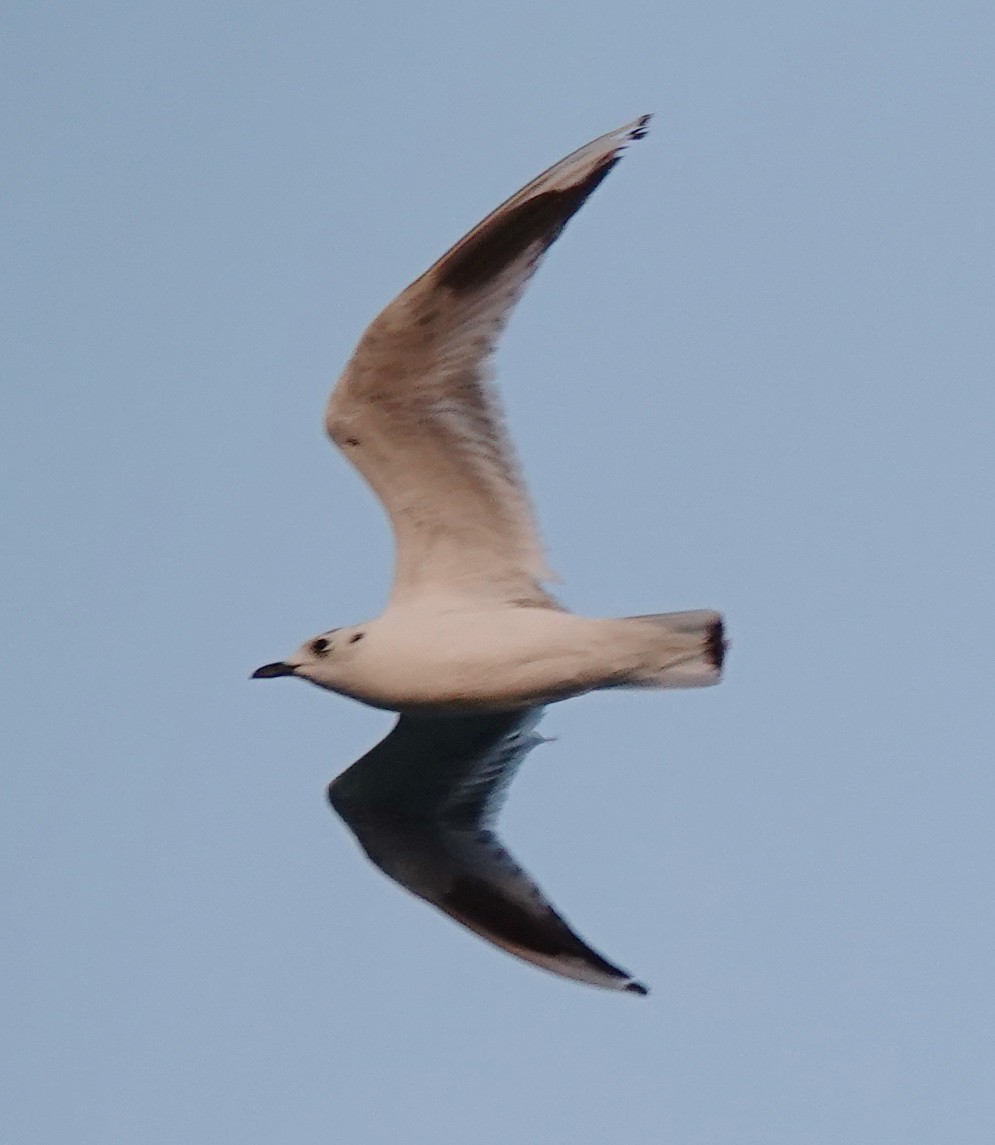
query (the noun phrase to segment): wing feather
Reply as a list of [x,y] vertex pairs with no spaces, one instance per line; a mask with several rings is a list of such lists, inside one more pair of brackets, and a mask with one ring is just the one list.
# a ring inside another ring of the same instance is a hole
[[328,402],[326,430],[380,498],[390,518],[397,546],[393,599],[434,594],[557,607],[541,582],[555,578],[546,565],[534,513],[491,377],[489,363],[503,328],[546,250],[615,164],[625,144],[644,135],[648,116],[587,144],[542,174],[495,210],[399,296],[369,326]]
[[587,945],[558,913],[528,873],[514,860],[491,828],[508,784],[528,752],[542,740],[534,731],[542,709],[521,712],[452,717],[401,716],[389,735],[329,786],[329,799],[375,865],[392,879],[498,947],[558,975],[610,989],[647,993],[646,988]]

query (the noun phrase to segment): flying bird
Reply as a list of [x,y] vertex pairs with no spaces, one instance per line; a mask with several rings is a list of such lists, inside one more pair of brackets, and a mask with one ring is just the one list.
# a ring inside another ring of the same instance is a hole
[[551,580],[532,507],[490,376],[491,357],[512,310],[549,247],[618,161],[627,143],[645,136],[647,115],[572,152],[504,202],[395,299],[367,328],[328,401],[325,424],[328,434],[378,496],[389,516],[395,540],[395,572],[387,608],[376,619],[323,632],[286,659],[256,669],[253,678],[295,676],[369,705],[400,713],[391,733],[329,785],[328,798],[374,864],[393,880],[502,949],[558,975],[605,988],[645,994],[648,988],[583,942],[501,844],[493,826],[509,784],[525,755],[543,739],[535,731],[545,705],[601,688],[692,688],[719,682],[725,648],[722,617],[710,609],[599,620],[571,614],[543,585]]

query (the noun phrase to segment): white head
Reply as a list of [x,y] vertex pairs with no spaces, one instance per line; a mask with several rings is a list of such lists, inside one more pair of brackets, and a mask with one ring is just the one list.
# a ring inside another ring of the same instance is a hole
[[351,627],[332,629],[305,642],[288,659],[264,665],[253,672],[251,678],[271,678],[279,676],[296,676],[310,681],[329,690],[338,691],[349,675],[349,667],[358,653],[358,646],[365,635],[366,625],[356,625]]

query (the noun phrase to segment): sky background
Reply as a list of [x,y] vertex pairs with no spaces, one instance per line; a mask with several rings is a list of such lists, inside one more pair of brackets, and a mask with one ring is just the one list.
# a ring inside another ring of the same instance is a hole
[[[989,1145],[995,1138],[993,557],[993,261],[995,8],[978,2],[523,3],[14,3],[5,6],[2,64],[5,210],[0,703],[3,707],[3,1140],[16,1145],[397,1145],[658,1145]],[[383,880],[324,804],[323,785],[387,731],[391,717],[294,681],[248,682],[249,672],[323,629],[376,615],[390,583],[391,538],[374,499],[321,435],[323,400],[369,318],[496,203],[574,147],[648,110],[657,118],[558,242],[513,321],[499,359],[501,388],[567,604],[596,616],[718,606],[733,638],[725,683],[703,692],[598,695],[553,707],[503,816],[503,835],[584,937],[654,988],[648,999],[604,993],[547,976],[492,949]]]

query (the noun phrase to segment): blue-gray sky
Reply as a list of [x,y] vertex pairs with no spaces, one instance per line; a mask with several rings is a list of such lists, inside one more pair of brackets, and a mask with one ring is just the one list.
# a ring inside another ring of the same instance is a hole
[[[4,863],[6,1140],[22,1145],[317,1145],[655,1144],[986,1145],[995,1137],[993,926],[993,258],[995,14],[989,2],[693,3],[281,3],[136,5],[11,4],[4,37],[6,232],[1,696],[7,713],[0,839]],[[504,835],[583,935],[654,988],[643,1001],[559,982],[494,951],[382,880],[324,806],[323,785],[386,730],[389,717],[296,682],[248,683],[248,672],[322,629],[377,613],[389,582],[390,536],[375,501],[321,436],[321,407],[335,375],[370,317],[488,209],[566,151],[646,110],[657,119],[558,242],[513,322],[499,361],[502,390],[568,604],[595,615],[720,606],[734,641],[724,684],[698,693],[598,695],[554,707],[503,816]]]

